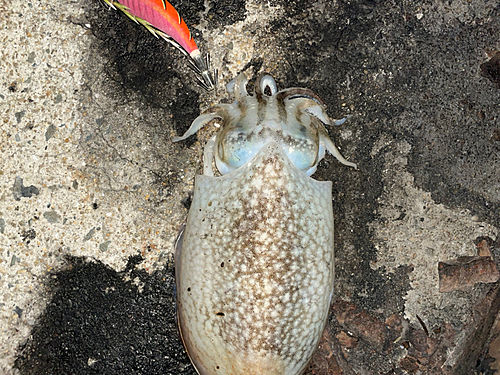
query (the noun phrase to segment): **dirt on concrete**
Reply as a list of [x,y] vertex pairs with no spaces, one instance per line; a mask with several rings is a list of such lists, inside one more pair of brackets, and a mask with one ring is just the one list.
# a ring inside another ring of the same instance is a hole
[[500,303],[498,282],[480,275],[467,285],[439,291],[439,263],[480,256],[477,245],[488,246],[488,269],[492,275],[499,264],[500,190],[500,90],[498,84],[498,56],[500,49],[500,4],[496,1],[280,1],[173,1],[203,49],[211,52],[213,66],[219,70],[219,90],[207,93],[197,86],[182,54],[120,14],[106,8],[102,2],[88,0],[65,5],[55,2],[17,2],[4,14],[11,29],[2,31],[9,48],[1,65],[2,124],[0,182],[0,236],[3,246],[0,283],[8,290],[1,296],[4,355],[0,359],[0,370],[30,374],[70,373],[75,374],[194,374],[176,331],[171,253],[178,229],[187,214],[195,174],[200,173],[203,145],[214,129],[208,129],[183,144],[172,144],[172,138],[183,133],[198,114],[213,103],[233,101],[223,87],[241,71],[271,73],[281,88],[297,86],[313,89],[327,104],[331,118],[349,117],[343,125],[328,130],[345,158],[358,164],[359,170],[347,169],[328,154],[313,178],[332,181],[335,224],[335,295],[327,332],[308,374],[492,374],[487,346]]

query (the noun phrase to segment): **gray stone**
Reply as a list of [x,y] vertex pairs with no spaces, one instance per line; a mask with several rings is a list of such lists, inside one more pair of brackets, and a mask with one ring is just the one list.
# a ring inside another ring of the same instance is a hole
[[49,125],[46,131],[45,136],[46,141],[47,141],[52,138],[56,131],[56,127],[52,124],[50,125]]
[[50,210],[52,211],[47,211],[43,213],[44,218],[50,223],[57,223],[60,221],[61,217],[55,210]]
[[93,236],[95,232],[95,227],[93,228],[84,236],[83,240],[84,242],[90,240]]
[[28,186],[30,187],[25,187],[23,184],[23,179],[19,177],[16,177],[15,180],[13,188],[12,188],[14,199],[18,201],[22,198],[30,198],[34,195],[38,195],[39,194],[39,190],[36,186],[32,185]]
[[108,247],[111,242],[112,241],[106,241],[102,243],[99,246],[100,251],[105,252],[108,250]]

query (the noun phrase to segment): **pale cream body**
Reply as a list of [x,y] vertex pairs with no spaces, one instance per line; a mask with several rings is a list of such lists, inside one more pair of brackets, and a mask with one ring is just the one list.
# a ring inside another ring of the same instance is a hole
[[[301,171],[292,163],[283,148],[283,144],[271,137],[252,156],[251,160],[220,177],[212,177],[211,165],[206,167],[206,175],[196,177],[194,195],[185,230],[179,241],[176,258],[177,301],[179,325],[184,344],[198,372],[203,375],[298,375],[302,373],[318,344],[327,319],[334,286],[333,217],[331,195],[331,182],[318,182],[305,173],[316,167],[319,157]],[[317,153],[324,144],[323,131],[314,128]],[[207,149],[205,163],[212,160],[216,139]],[[271,89],[271,98],[277,93]],[[312,100],[300,98],[291,100]]]

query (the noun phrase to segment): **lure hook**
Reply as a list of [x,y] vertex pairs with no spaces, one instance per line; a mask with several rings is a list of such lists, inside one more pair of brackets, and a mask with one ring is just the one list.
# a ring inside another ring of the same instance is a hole
[[218,70],[214,69],[212,75],[210,64],[210,55],[207,51],[204,58],[198,49],[194,53],[190,54],[189,65],[196,74],[197,82],[200,86],[207,90],[211,90],[215,88],[217,84]]

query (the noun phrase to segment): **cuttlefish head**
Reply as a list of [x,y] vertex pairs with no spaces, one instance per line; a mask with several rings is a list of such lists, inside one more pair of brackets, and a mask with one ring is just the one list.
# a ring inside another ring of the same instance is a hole
[[294,165],[309,176],[314,173],[320,160],[324,157],[326,149],[343,164],[356,168],[355,164],[344,159],[330,139],[324,125],[329,125],[330,121],[326,113],[326,105],[313,91],[303,88],[293,88],[277,91],[276,81],[269,75],[263,74],[256,79],[254,94],[249,94],[246,87],[248,82],[247,76],[242,73],[227,85],[228,92],[233,92],[236,99],[233,104],[220,104],[208,110],[194,121],[186,133],[181,137],[174,139],[175,142],[183,140],[194,134],[205,125],[215,119],[219,120],[220,128],[213,142],[213,155],[218,171],[223,175],[235,170],[253,159],[266,143],[272,140],[280,144],[285,154]]

